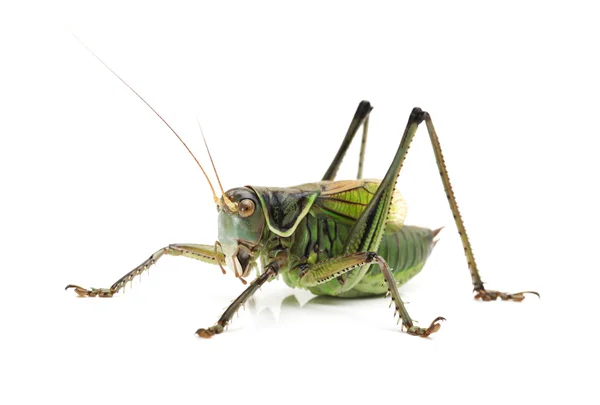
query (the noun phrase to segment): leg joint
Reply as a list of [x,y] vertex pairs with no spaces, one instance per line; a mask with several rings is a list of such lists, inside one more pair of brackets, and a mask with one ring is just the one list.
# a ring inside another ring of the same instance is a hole
[[366,263],[370,263],[379,258],[378,254],[375,252],[367,252],[366,255],[365,261]]
[[428,113],[424,111],[420,108],[418,107],[414,107],[411,113],[409,120],[418,124],[419,124],[425,119],[428,114]]

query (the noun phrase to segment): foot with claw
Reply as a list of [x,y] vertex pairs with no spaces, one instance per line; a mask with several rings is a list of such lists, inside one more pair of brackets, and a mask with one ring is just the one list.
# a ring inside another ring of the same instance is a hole
[[437,332],[441,327],[440,321],[445,321],[446,319],[442,317],[437,317],[431,324],[427,329],[414,326],[407,327],[407,333],[411,335],[423,337],[427,337],[431,334]]
[[511,300],[517,302],[524,300],[525,296],[524,294],[532,294],[540,297],[539,293],[532,291],[525,291],[511,294],[497,291],[493,290],[487,290],[482,288],[475,290],[476,294],[474,298],[479,299],[485,301],[494,301],[500,298],[505,301]]
[[220,324],[217,324],[207,329],[201,328],[196,331],[196,333],[199,337],[204,338],[211,338],[213,335],[222,333],[224,331],[224,327]]
[[77,294],[81,297],[97,297],[95,296],[104,297],[112,297],[116,292],[111,289],[103,288],[98,289],[94,288],[88,289],[75,285],[70,284],[65,287],[65,291],[66,290],[73,288]]

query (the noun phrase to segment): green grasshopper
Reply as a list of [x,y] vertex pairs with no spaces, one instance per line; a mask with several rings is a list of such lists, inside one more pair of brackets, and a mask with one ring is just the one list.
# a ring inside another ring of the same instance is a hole
[[[218,240],[212,245],[190,244],[171,244],[153,253],[149,258],[115,282],[110,288],[85,288],[70,284],[65,289],[73,288],[80,297],[111,297],[137,276],[147,270],[164,255],[183,256],[219,266],[225,275],[224,263],[245,285],[245,279],[261,263],[259,276],[231,303],[213,327],[197,329],[196,335],[207,338],[223,332],[236,312],[266,282],[280,276],[289,287],[306,289],[317,295],[352,297],[390,295],[403,328],[411,335],[426,337],[440,329],[442,317],[436,317],[426,329],[416,326],[407,311],[397,288],[420,272],[437,241],[435,237],[440,231],[405,225],[406,204],[395,185],[408,150],[419,124],[425,122],[446,194],[464,249],[472,279],[476,299],[488,301],[496,299],[522,301],[527,293],[540,295],[530,290],[512,294],[485,289],[481,279],[451,185],[438,138],[429,114],[417,107],[412,110],[395,156],[383,180],[361,179],[371,106],[366,100],[360,103],[337,154],[320,181],[287,188],[248,186],[235,188],[225,192],[217,175],[222,197],[218,197],[204,169],[182,139],[171,127],[140,95],[101,60],[95,56],[166,124],[197,162],[209,183],[218,211]],[[354,137],[362,126],[362,139],[357,180],[335,181],[336,173]],[[216,175],[216,170],[209,151],[210,160]]]

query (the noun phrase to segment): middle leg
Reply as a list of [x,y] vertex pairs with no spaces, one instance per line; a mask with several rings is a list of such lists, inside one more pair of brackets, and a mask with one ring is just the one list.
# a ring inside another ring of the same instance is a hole
[[304,288],[312,287],[329,281],[359,267],[375,264],[379,266],[383,275],[388,288],[388,294],[390,295],[395,306],[395,312],[399,317],[399,321],[409,334],[417,336],[426,337],[440,329],[439,321],[446,320],[441,317],[435,318],[428,328],[416,327],[406,309],[398,291],[397,284],[388,265],[384,259],[375,252],[361,252],[334,258],[312,265],[306,265],[300,266],[299,287]]

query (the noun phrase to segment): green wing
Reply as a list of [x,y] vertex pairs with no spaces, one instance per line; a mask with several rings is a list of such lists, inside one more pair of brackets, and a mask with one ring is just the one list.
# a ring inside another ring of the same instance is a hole
[[[324,181],[298,186],[295,188],[309,190],[320,189],[320,192],[313,204],[311,208],[311,212],[322,215],[326,215],[338,222],[349,225],[352,225],[360,216],[373,197],[379,186],[381,180],[348,180],[346,181]],[[385,231],[387,233],[396,232],[403,227],[407,211],[407,205],[400,193],[396,191],[393,196],[388,219]]]
[[[284,237],[290,236],[295,230],[301,220],[310,212],[315,215],[325,215],[339,223],[351,226],[358,219],[373,197],[379,186],[381,180],[348,180],[346,181],[324,181],[285,188],[247,186],[254,190],[259,198],[269,227],[274,233]],[[403,226],[407,211],[406,203],[400,193],[396,191],[393,196],[388,219],[384,233],[398,232]]]

